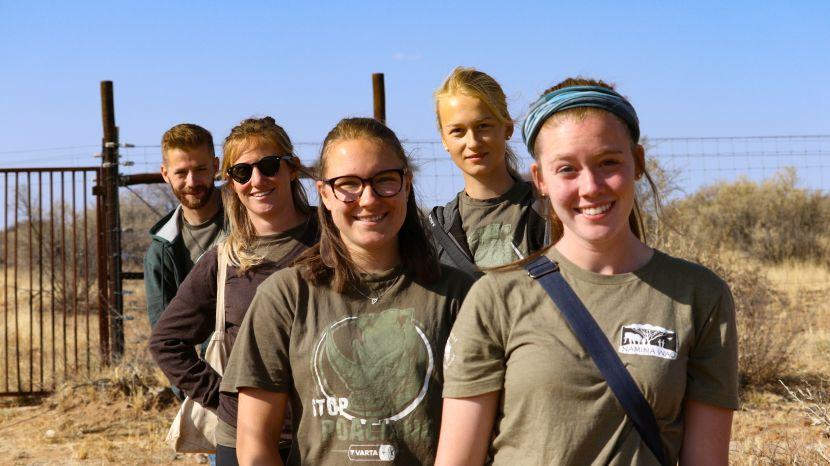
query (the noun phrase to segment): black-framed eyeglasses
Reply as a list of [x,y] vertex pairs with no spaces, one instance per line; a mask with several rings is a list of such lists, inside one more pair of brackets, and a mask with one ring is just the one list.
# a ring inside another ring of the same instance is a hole
[[384,170],[367,179],[352,175],[341,176],[328,179],[322,181],[330,186],[336,198],[341,201],[347,203],[353,202],[359,198],[362,194],[366,184],[370,185],[372,190],[377,196],[387,198],[397,195],[401,190],[403,186],[404,175],[407,173],[407,169],[406,168],[394,169]]
[[278,156],[277,154],[264,157],[255,163],[237,163],[227,169],[226,172],[230,178],[241,184],[247,183],[251,178],[253,174],[253,169],[256,165],[262,175],[268,177],[273,176],[279,172],[280,162],[282,160],[290,161],[293,157],[289,155]]

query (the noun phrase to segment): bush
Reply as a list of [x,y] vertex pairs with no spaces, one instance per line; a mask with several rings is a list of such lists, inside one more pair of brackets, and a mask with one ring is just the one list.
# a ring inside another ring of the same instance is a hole
[[798,188],[794,169],[788,168],[783,170],[770,179],[759,183],[743,179],[730,183],[721,182],[703,188],[695,194],[674,202],[666,208],[668,223],[677,228],[681,227],[690,236],[731,251],[739,251],[764,262],[779,263],[787,259],[827,262],[830,257],[830,237],[827,227],[830,222],[830,196],[814,191]]

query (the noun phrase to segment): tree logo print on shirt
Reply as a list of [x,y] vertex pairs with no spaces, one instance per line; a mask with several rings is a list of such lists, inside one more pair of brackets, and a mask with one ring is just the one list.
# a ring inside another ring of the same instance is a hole
[[434,369],[434,355],[425,333],[413,320],[414,309],[389,309],[381,312],[347,317],[332,324],[323,331],[316,344],[311,362],[317,388],[325,401],[325,406],[314,407],[315,416],[325,414],[341,416],[349,420],[358,420],[361,424],[399,421],[414,411],[426,397],[431,376]]
[[665,328],[648,324],[630,324],[622,326],[621,331],[621,342],[618,352],[626,354],[652,356],[666,359],[675,360],[677,357],[677,341],[676,332]]
[[493,223],[473,230],[468,235],[468,243],[470,250],[473,254],[475,263],[480,267],[494,267],[506,264],[518,259],[512,244],[513,235],[512,224]]

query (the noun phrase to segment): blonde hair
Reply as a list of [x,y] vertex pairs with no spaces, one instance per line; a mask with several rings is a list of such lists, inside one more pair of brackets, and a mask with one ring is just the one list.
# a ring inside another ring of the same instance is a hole
[[[506,126],[512,126],[514,122],[509,113],[506,96],[502,88],[494,78],[484,72],[471,68],[459,66],[455,68],[434,93],[437,123],[440,133],[442,124],[440,116],[439,105],[441,99],[459,94],[475,98],[481,101],[500,123]],[[521,178],[518,171],[518,157],[508,143],[505,149],[505,161],[508,172],[511,176],[517,179]]]
[[[229,179],[227,171],[245,151],[255,147],[266,147],[279,155],[292,155],[292,161],[286,163],[292,171],[306,172],[299,160],[293,153],[293,145],[284,129],[276,123],[272,116],[257,119],[253,118],[244,120],[231,130],[223,145],[223,156],[221,176],[225,183],[221,188],[228,233],[225,241],[229,262],[237,268],[240,274],[261,263],[263,257],[254,253],[252,247],[257,234],[246,210],[232,186],[233,181]],[[290,185],[294,208],[300,213],[307,215],[311,212],[305,190],[297,176],[291,180]]]

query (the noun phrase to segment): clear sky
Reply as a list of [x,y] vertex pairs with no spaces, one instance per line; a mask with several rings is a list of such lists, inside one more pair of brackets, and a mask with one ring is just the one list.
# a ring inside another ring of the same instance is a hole
[[184,121],[199,123],[212,131],[219,142],[238,121],[252,115],[273,115],[296,141],[319,141],[342,116],[372,115],[371,72],[385,72],[388,123],[403,139],[437,140],[431,93],[455,65],[475,66],[498,78],[507,92],[514,117],[520,118],[529,104],[542,90],[567,76],[580,74],[612,81],[638,108],[643,134],[653,137],[829,134],[830,125],[830,2],[550,2],[465,1],[461,2],[233,2],[115,1],[31,2],[0,0],[0,166],[21,161],[21,150],[101,144],[99,81],[114,80],[116,115],[122,141],[140,145],[156,144],[169,126]]

